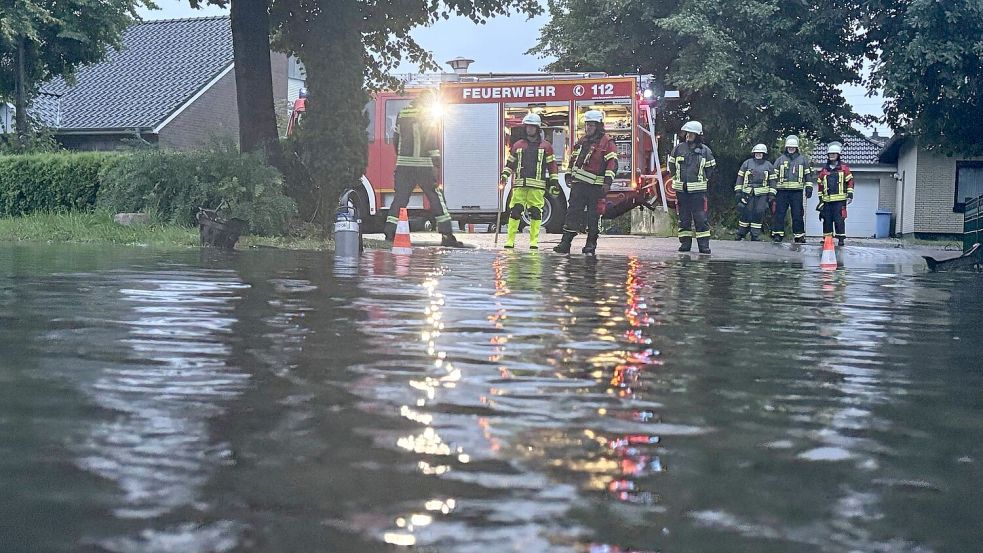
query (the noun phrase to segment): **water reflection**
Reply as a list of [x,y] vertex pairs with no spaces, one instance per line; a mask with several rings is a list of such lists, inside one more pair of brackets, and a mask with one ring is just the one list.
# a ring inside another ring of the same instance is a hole
[[[655,263],[638,257],[599,259],[502,252],[420,250],[410,257],[369,251],[355,270],[314,254],[150,257],[29,280],[7,273],[0,277],[0,345],[15,352],[16,370],[0,372],[0,442],[3,495],[42,513],[72,490],[65,528],[43,517],[32,523],[46,529],[42,550],[147,551],[374,551],[644,553],[659,551],[964,551],[976,546],[982,414],[975,391],[983,382],[975,367],[983,322],[979,284],[944,282],[882,268],[824,273],[813,267],[680,259]],[[22,467],[40,451],[57,460],[30,473]],[[0,501],[0,514],[25,528],[28,520]],[[0,534],[0,550],[23,551],[26,543]],[[45,416],[33,415],[32,405],[46,405]],[[49,488],[23,483],[55,481]]]

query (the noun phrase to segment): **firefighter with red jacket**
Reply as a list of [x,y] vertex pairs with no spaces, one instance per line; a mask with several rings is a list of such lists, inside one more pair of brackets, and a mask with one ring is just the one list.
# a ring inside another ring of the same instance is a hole
[[524,212],[528,214],[530,234],[529,248],[537,251],[547,188],[558,190],[557,167],[553,147],[543,137],[541,116],[529,112],[522,121],[526,136],[516,141],[513,145],[501,177],[503,185],[511,176],[512,180],[507,237],[504,247],[509,249],[514,248],[515,239],[520,223],[520,218]]
[[710,234],[708,219],[708,184],[715,171],[716,162],[712,152],[702,141],[703,129],[699,121],[689,121],[680,128],[685,134],[685,141],[678,144],[669,155],[668,168],[673,178],[673,188],[676,193],[676,206],[678,218],[678,235],[680,243],[679,252],[689,252],[692,247],[692,239],[696,237],[700,254],[710,254],[709,240]]
[[424,92],[408,106],[399,112],[394,131],[394,145],[397,157],[394,179],[395,194],[388,211],[384,232],[387,240],[392,241],[395,235],[400,208],[406,207],[414,189],[419,186],[426,197],[442,238],[441,246],[465,247],[453,234],[451,228],[451,218],[441,189],[437,187],[436,182],[440,159],[440,153],[437,135],[438,126],[426,112],[429,106],[438,101],[432,92]]
[[595,252],[599,233],[599,224],[600,214],[597,207],[600,199],[604,197],[613,182],[618,165],[618,157],[615,142],[604,132],[602,111],[590,110],[584,114],[586,135],[576,143],[569,159],[567,177],[570,184],[570,195],[562,239],[553,250],[558,253],[569,253],[573,239],[577,233],[587,230],[587,241],[581,252],[592,256]]
[[852,202],[854,195],[854,185],[853,176],[849,168],[840,158],[843,146],[838,142],[831,142],[828,147],[827,153],[828,161],[821,169],[817,176],[817,184],[820,202],[817,209],[823,222],[823,228],[824,236],[835,236],[838,240],[838,245],[843,246],[845,241],[845,220],[847,216],[847,205]]

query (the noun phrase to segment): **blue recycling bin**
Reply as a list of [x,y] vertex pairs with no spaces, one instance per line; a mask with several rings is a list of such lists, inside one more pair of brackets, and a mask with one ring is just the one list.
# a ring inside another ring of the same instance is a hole
[[884,210],[878,210],[876,213],[876,219],[875,238],[886,238],[890,236],[890,228],[892,212]]

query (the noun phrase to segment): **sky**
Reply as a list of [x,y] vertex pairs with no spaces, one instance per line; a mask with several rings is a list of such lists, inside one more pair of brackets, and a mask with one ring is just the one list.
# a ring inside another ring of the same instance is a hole
[[[547,61],[525,53],[537,42],[540,29],[548,19],[545,15],[529,19],[524,14],[491,19],[487,24],[478,26],[465,18],[455,17],[439,22],[432,27],[415,30],[414,36],[421,45],[433,52],[436,60],[441,63],[459,56],[476,60],[469,70],[476,72],[534,72],[540,70]],[[196,17],[228,14],[226,9],[209,6],[199,10],[192,9],[186,0],[157,0],[158,10],[141,9],[140,14],[145,19],[158,19]],[[866,89],[854,86],[843,87],[845,97],[858,113],[882,115],[881,101],[879,97],[866,98]],[[397,70],[401,73],[416,73],[417,68],[411,65],[404,65]],[[876,127],[881,135],[890,134],[890,128],[883,124]],[[862,129],[869,133],[873,128]]]

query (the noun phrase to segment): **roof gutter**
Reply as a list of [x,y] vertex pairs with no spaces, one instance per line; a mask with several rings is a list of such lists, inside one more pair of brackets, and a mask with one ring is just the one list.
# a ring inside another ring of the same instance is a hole
[[53,134],[58,135],[132,135],[137,133],[142,134],[155,134],[154,128],[149,127],[121,127],[117,128],[61,129],[56,128],[51,130]]

